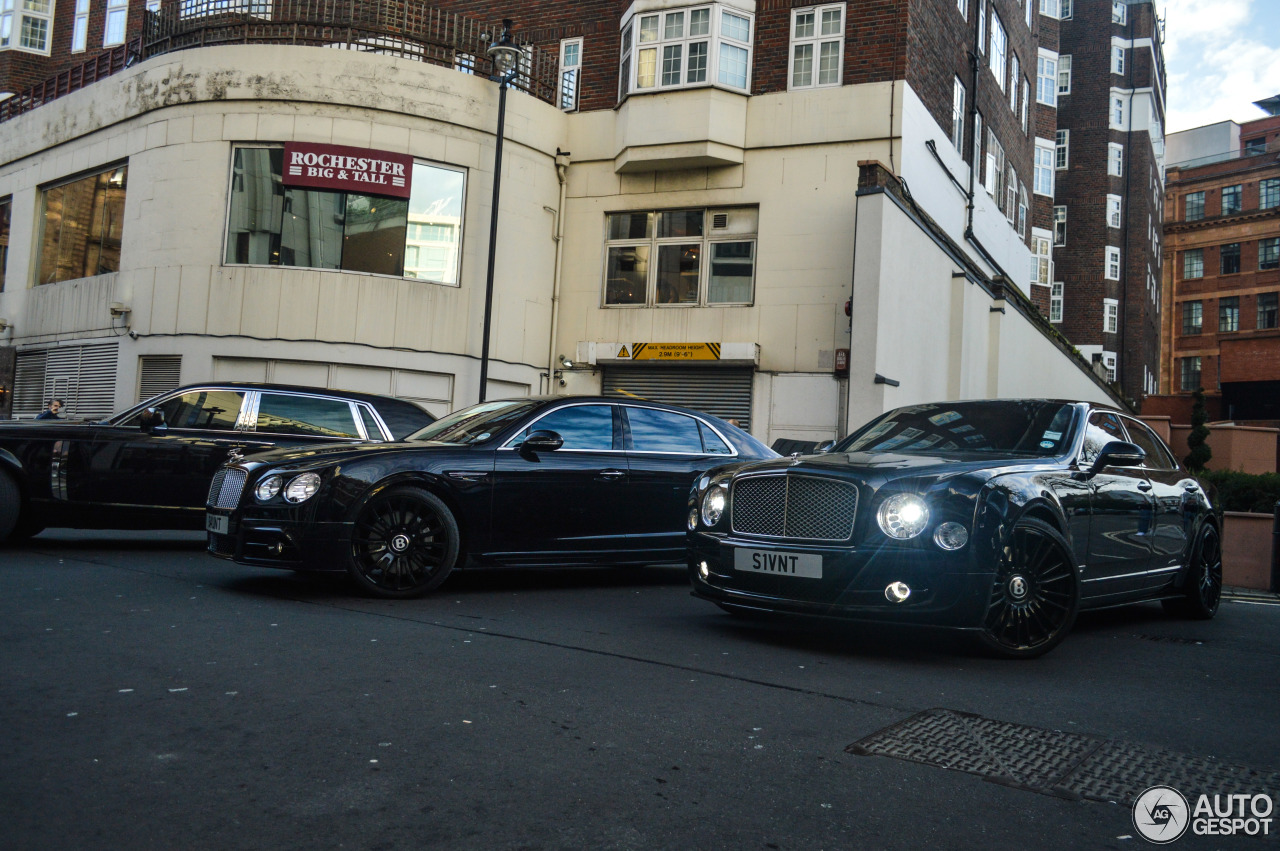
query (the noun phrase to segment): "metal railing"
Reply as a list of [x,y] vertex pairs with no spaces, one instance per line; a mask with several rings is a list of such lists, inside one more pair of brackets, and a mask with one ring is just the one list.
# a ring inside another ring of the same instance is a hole
[[[397,56],[473,74],[494,75],[486,50],[501,31],[500,23],[486,24],[446,11],[395,0],[181,0],[145,14],[142,36],[0,102],[0,123],[149,58],[187,49],[232,44],[305,45]],[[511,86],[548,103],[556,103],[559,57],[531,45],[522,45],[524,55]]]

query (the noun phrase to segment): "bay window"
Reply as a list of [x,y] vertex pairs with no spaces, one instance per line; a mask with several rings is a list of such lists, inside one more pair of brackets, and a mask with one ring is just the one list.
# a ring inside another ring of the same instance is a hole
[[52,28],[53,0],[0,0],[0,49],[13,48],[24,51],[49,54]]
[[[749,85],[753,16],[717,3],[706,6],[665,10],[636,14],[624,22],[621,40],[619,95],[713,84],[745,92]],[[841,48],[843,43],[843,28],[841,23]],[[818,66],[822,68],[822,58],[819,54]]]

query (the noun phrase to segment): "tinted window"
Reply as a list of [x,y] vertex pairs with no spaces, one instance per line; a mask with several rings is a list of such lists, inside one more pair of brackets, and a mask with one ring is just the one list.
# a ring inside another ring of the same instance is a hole
[[705,424],[700,422],[699,425],[701,432],[704,451],[709,454],[717,454],[732,455],[732,449],[719,437],[717,433]]
[[367,436],[370,440],[379,441],[384,439],[381,431],[371,411],[363,405],[357,406],[360,413]]
[[485,441],[534,409],[537,403],[518,400],[503,400],[478,404],[455,412],[440,419],[410,436],[409,440],[439,442],[466,445]]
[[1176,468],[1176,464],[1158,437],[1150,428],[1139,422],[1127,418],[1125,424],[1131,441],[1143,449],[1146,453],[1146,459],[1143,466],[1153,469],[1167,470]]
[[703,454],[703,445],[697,421],[691,417],[671,412],[643,408],[625,407],[630,426],[633,452],[658,452],[692,454]]
[[1072,406],[1053,402],[1029,400],[1025,401],[1000,401],[960,402],[909,406],[891,411],[859,430],[839,444],[834,451],[890,451],[909,454],[932,454],[962,452],[975,452],[1048,456],[1060,454],[1071,439],[1071,426],[1074,414]]
[[260,400],[256,422],[256,431],[278,434],[301,435],[335,438],[359,437],[348,401],[341,400],[263,393]]
[[1090,416],[1086,430],[1081,459],[1084,464],[1089,465],[1094,462],[1105,445],[1113,441],[1126,441],[1127,437],[1118,418],[1113,414],[1102,412],[1095,412]]
[[375,406],[394,439],[402,440],[434,421],[435,417],[412,402],[398,400],[382,399]]
[[[190,391],[171,398],[157,407],[164,413],[165,422],[169,427],[223,431],[233,430],[238,418],[244,394],[240,392],[221,390]],[[125,425],[135,426],[139,424],[143,412],[138,412]]]
[[612,450],[614,446],[613,413],[610,405],[578,405],[557,410],[540,419],[513,440],[513,444],[521,442],[532,431],[548,430],[559,434],[564,442],[562,449],[575,450]]

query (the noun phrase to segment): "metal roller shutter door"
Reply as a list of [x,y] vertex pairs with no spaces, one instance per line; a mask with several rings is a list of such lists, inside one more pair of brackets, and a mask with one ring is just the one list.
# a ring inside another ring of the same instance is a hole
[[32,417],[39,413],[49,398],[62,398],[66,400],[65,416],[71,419],[102,419],[113,414],[118,353],[118,343],[107,343],[81,346],[71,346],[18,352],[17,357],[13,414],[15,418]]
[[725,419],[735,419],[743,429],[749,430],[754,369],[750,368],[706,367],[657,367],[612,366],[603,368],[603,395],[624,398],[642,397],[647,400],[682,406]]

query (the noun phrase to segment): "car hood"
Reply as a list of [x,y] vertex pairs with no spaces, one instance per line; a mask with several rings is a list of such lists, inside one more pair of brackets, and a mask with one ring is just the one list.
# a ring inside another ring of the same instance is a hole
[[1058,464],[1060,459],[984,453],[954,453],[945,457],[932,455],[885,452],[834,452],[825,454],[801,456],[753,463],[738,469],[737,474],[780,470],[859,479],[876,486],[887,481],[906,478],[942,480],[972,474],[985,478],[1016,470],[1044,469]]

